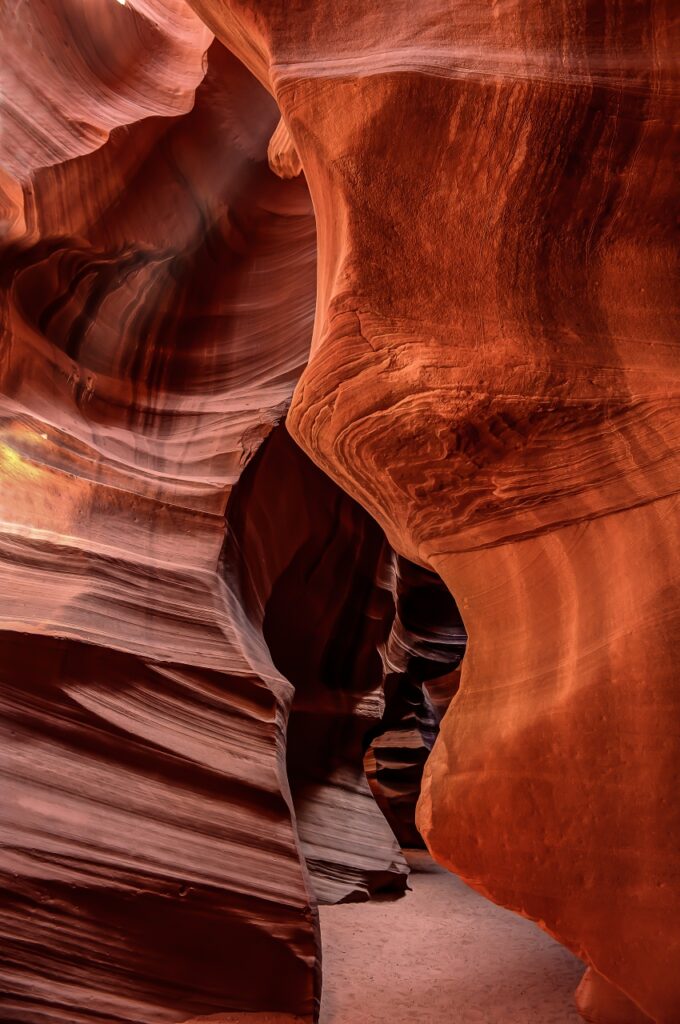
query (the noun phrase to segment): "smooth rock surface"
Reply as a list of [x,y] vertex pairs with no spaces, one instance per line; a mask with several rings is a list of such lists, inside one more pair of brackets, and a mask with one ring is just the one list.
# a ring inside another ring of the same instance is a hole
[[[373,867],[403,881],[389,834],[371,846],[378,822],[358,766],[363,734],[354,703],[363,681],[376,719],[379,674],[309,693],[293,686],[307,638],[296,633],[294,658],[275,651],[301,566],[262,564],[273,591],[259,622],[225,570],[225,514],[234,486],[266,437],[285,415],[292,436],[341,491],[375,517],[393,552],[441,578],[461,612],[470,645],[462,671],[431,691],[441,710],[456,689],[425,771],[417,824],[435,857],[484,895],[534,920],[590,966],[578,1005],[598,1024],[620,1010],[664,1024],[680,1020],[679,583],[677,536],[680,438],[677,291],[678,20],[669,0],[544,2],[309,0],[26,0],[6,11],[1,168],[0,537],[0,770],[11,785],[0,812],[4,1020],[32,1024],[176,1021],[227,1009],[278,1010],[313,1019],[318,993],[318,919],[303,844],[334,890],[368,891]],[[346,608],[357,607],[357,649],[385,653],[382,616],[350,583],[327,620],[340,637]],[[334,769],[306,788],[304,746],[322,736]],[[298,577],[329,579],[344,521]],[[358,816],[343,837],[330,810],[345,791]],[[319,676],[325,638],[309,635],[309,664]],[[285,749],[290,708],[306,726]],[[382,590],[371,543],[364,543],[377,598]],[[310,833],[299,831],[288,771]],[[356,835],[369,837],[368,855],[357,858]],[[319,605],[306,624],[325,622]]]
[[287,422],[292,434],[318,464],[376,517],[396,552],[439,573],[455,598],[470,639],[460,683],[425,771],[418,826],[434,856],[484,894],[540,923],[658,1024],[680,1020],[680,804],[677,799],[680,601],[677,531],[680,483],[680,374],[677,296],[677,196],[678,20],[671,5],[581,0],[562,7],[530,0],[375,4],[369,0],[333,0],[322,7],[276,0],[194,0],[194,7],[275,95],[310,189],[317,221],[319,279],[312,355],[295,391]]
[[[12,149],[22,212],[0,251],[2,346],[0,365],[0,769],[4,797],[0,809],[0,1020],[34,1024],[101,1024],[102,1020],[151,1024],[237,1008],[293,1011],[311,1021],[318,989],[318,921],[286,776],[286,728],[294,688],[275,667],[262,636],[250,628],[220,569],[227,501],[242,470],[284,411],[307,355],[314,308],[315,222],[304,182],[279,180],[267,166],[267,147],[278,120],[276,105],[259,84],[182,3],[157,4],[159,20],[181,33],[179,52],[153,19],[152,2],[123,7],[108,1],[97,18],[96,4],[24,5],[29,90],[11,94],[23,107]],[[70,135],[70,109],[83,107],[68,54],[83,49],[85,65],[100,70],[116,111],[109,117],[96,84],[74,72],[104,126],[81,144]],[[46,156],[34,153],[45,116],[56,148]],[[39,24],[54,52],[41,53],[30,18],[49,9]]]

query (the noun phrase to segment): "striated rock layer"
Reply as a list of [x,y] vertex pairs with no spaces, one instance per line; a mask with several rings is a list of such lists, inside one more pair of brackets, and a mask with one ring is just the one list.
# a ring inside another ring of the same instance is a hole
[[224,574],[247,619],[266,644],[275,666],[295,687],[287,734],[287,768],[302,846],[318,901],[327,903],[363,900],[376,891],[404,892],[408,869],[394,836],[371,795],[363,766],[364,741],[370,728],[378,728],[384,708],[384,649],[393,624],[395,611],[386,571],[391,553],[378,525],[307,458],[291,439],[283,424],[276,428],[247,467],[233,493],[227,515],[228,535],[223,563]]
[[[440,690],[447,690],[445,673],[460,662],[466,640],[454,602],[437,576],[394,556],[377,524],[295,445],[283,424],[277,426],[247,467],[232,494],[227,514],[228,533],[222,569],[245,618],[265,642],[275,666],[296,687],[287,730],[287,767],[301,840],[317,897],[323,903],[361,900],[378,891],[404,892],[407,866],[396,842],[408,847],[422,842],[415,828],[415,809],[425,757],[433,745],[441,713],[423,692],[423,681],[441,676]],[[374,770],[364,772],[364,750],[369,741]],[[388,827],[370,791],[393,829]]]
[[194,0],[194,8],[275,95],[314,201],[319,243],[317,310],[311,360],[296,389],[288,427],[316,462],[378,518],[395,550],[441,575],[455,597],[471,640],[458,691],[426,769],[418,824],[435,856],[489,897],[533,919],[578,953],[619,996],[619,1014],[670,1024],[680,1018],[680,857],[677,789],[679,689],[673,643],[678,634],[677,514],[679,420],[674,217],[678,27],[665,0],[626,5],[581,0],[564,9],[533,2],[380,4],[351,0],[322,5]]
[[[437,718],[457,689],[425,769],[417,823],[434,856],[492,899],[536,921],[589,965],[576,999],[584,1018],[597,1022],[674,1024],[680,1017],[677,670],[678,369],[674,293],[677,24],[667,1],[576,0],[566,8],[524,0],[503,3],[234,0],[25,1],[8,14],[3,82],[0,409],[0,766],[7,795],[0,811],[0,1016],[10,1024],[178,1021],[230,1009],[285,1010],[311,1021],[319,1003],[316,899],[358,898],[406,879],[394,840],[372,805],[360,762],[373,727],[372,783],[398,830],[409,825],[419,770]],[[471,643],[459,677],[449,619],[442,649],[425,606],[405,616],[398,588],[420,572],[443,581],[459,608]],[[278,430],[257,460],[247,464],[288,410],[288,429],[320,469],[313,469]],[[386,775],[391,751],[402,751],[409,736],[398,785]]]
[[449,591],[436,575],[402,558],[393,558],[390,587],[395,605],[395,616],[384,652],[386,672],[384,684],[385,708],[381,721],[371,732],[371,740],[363,761],[372,793],[403,848],[416,848],[424,844],[415,824],[416,804],[420,793],[423,770],[439,730],[439,723],[459,685],[459,667],[465,648],[466,636],[459,613]]
[[[248,632],[237,600],[220,570],[227,501],[243,467],[284,411],[308,350],[314,303],[315,225],[304,181],[283,182],[267,167],[267,147],[278,120],[277,106],[247,70],[217,42],[187,8],[167,4],[154,22],[150,6],[78,10],[96,38],[81,36],[72,9],[23,4],[24,16],[39,23],[57,53],[44,79],[36,50],[32,79],[13,54],[31,92],[9,94],[19,107],[8,175],[14,211],[1,255],[3,347],[0,362],[0,670],[2,807],[0,811],[0,1019],[8,1024],[178,1021],[230,1009],[292,1010],[311,1021],[318,1003],[318,926],[313,892],[301,851],[286,772],[286,728],[294,687],[275,669],[265,643]],[[112,113],[53,32],[56,19],[93,71],[105,75]],[[165,54],[164,23],[176,14],[186,29],[157,68],[145,42],[150,34]],[[72,138],[73,111],[82,109],[79,88],[91,97],[94,128],[79,139]],[[46,118],[53,150],[39,128]]]
[[[234,665],[229,673],[177,661],[160,662],[69,640],[3,633],[0,681],[3,718],[2,767],[3,777],[1,899],[0,1020],[12,1022],[179,1021],[196,1014],[241,1007],[298,1007],[310,1018],[314,994],[315,924],[304,874],[300,866],[282,764],[287,693]],[[269,965],[264,978],[258,965]]]
[[[362,764],[368,732],[380,730],[388,648],[394,641],[393,555],[379,526],[293,443],[281,422],[308,354],[314,311],[317,232],[309,194],[276,104],[246,68],[217,41],[188,7],[107,6],[99,20],[78,4],[56,9],[26,4],[24,29],[12,21],[17,47],[4,69],[8,77],[3,187],[7,206],[0,262],[3,344],[0,366],[0,689],[2,744],[0,767],[8,794],[1,811],[0,1016],[3,1022],[169,1021],[231,1009],[292,1011],[310,1020],[317,1010],[320,955],[315,905],[405,891],[408,868],[371,794]],[[149,65],[137,67],[137,45],[153,38]],[[44,32],[48,53],[33,52],[30,35]],[[416,783],[410,782],[410,830]]]

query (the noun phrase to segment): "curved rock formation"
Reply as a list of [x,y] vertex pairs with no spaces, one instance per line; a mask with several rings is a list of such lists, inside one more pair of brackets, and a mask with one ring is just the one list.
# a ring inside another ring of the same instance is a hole
[[438,572],[455,595],[471,639],[460,688],[428,765],[418,821],[433,854],[490,897],[540,922],[655,1021],[670,1024],[680,1016],[677,763],[679,752],[672,721],[680,700],[670,639],[678,633],[677,563],[678,415],[673,221],[677,27],[665,2],[628,5],[578,2],[565,11],[534,3],[386,5],[350,0],[317,7],[195,0],[194,8],[275,95],[315,201],[319,246],[317,310],[311,360],[296,390],[288,421],[292,433],[320,466],[377,517],[396,551]]
[[[673,644],[680,628],[677,577],[678,410],[677,329],[673,297],[678,25],[666,0],[489,3],[248,0],[70,0],[26,0],[8,15],[2,140],[0,426],[1,771],[9,783],[2,809],[0,1014],[21,1024],[177,1021],[226,1009],[286,1010],[311,1021],[317,1011],[319,954],[315,894],[335,900],[404,882],[403,866],[359,771],[367,727],[380,713],[384,670],[404,628],[387,546],[449,587],[471,640],[463,667],[425,684],[434,712],[460,685],[426,766],[417,823],[435,857],[492,899],[538,922],[589,965],[577,999],[584,1018],[596,1022],[675,1024],[680,1017],[680,857],[677,788],[679,694]],[[225,543],[226,503],[244,468],[287,410],[289,431],[321,469],[315,471],[278,432],[235,494]],[[417,774],[403,783],[412,806]],[[416,664],[412,686],[432,668]]]
[[223,568],[231,592],[279,671],[295,686],[287,733],[287,767],[300,837],[318,901],[325,903],[360,901],[379,891],[404,892],[408,868],[395,839],[371,795],[363,767],[364,738],[371,727],[378,727],[384,706],[384,674],[382,653],[394,618],[394,603],[385,583],[390,552],[378,525],[306,457],[281,424],[267,439],[233,491],[227,514],[228,533]]
[[[423,844],[415,828],[415,809],[424,762],[435,740],[441,715],[423,692],[423,681],[442,677],[460,663],[466,638],[452,598],[437,576],[393,556],[378,525],[306,457],[282,425],[276,427],[247,467],[232,494],[227,513],[228,534],[222,569],[241,610],[265,645],[275,666],[296,688],[287,730],[287,767],[301,841],[320,903],[359,901],[378,891],[403,892],[407,867],[398,847]],[[364,771],[364,749],[369,740],[371,768]],[[368,790],[366,774],[374,796],[392,830],[388,828]]]
[[592,1024],[649,1024],[653,1020],[644,1013],[618,988],[610,983],[591,968],[587,969],[576,991],[576,1004],[583,1019]]
[[[60,46],[64,119],[54,124],[55,151],[38,159],[76,157],[35,171],[11,192],[23,200],[23,221],[0,255],[2,280],[0,594],[3,805],[2,809],[0,1018],[5,1021],[87,1024],[102,1021],[171,1021],[231,1009],[293,1010],[311,1020],[318,1002],[318,933],[314,898],[301,854],[285,768],[285,733],[293,689],[264,652],[257,658],[219,567],[227,498],[243,467],[284,410],[307,354],[314,302],[315,226],[304,181],[281,182],[267,167],[267,146],[278,119],[276,105],[245,68],[216,42],[203,57],[210,35],[187,9],[180,11],[195,36],[182,68],[166,69],[175,89],[172,105],[159,69],[146,64],[134,74],[153,76],[166,107],[141,83],[144,105],[119,101],[118,113],[137,122],[87,137],[87,146],[66,147],[71,102],[80,103]],[[96,27],[137,66],[139,38],[115,33],[107,21],[139,15],[106,9]],[[17,170],[30,171],[40,135],[32,125],[23,150],[14,150]],[[32,89],[49,107],[52,87],[35,66]],[[106,86],[120,99],[131,79]]]
[[[381,529],[295,446],[281,425],[257,458],[252,457],[283,414],[307,356],[314,308],[315,226],[310,200],[273,101],[244,67],[220,45],[194,17],[183,11],[195,37],[185,56],[206,78],[174,106],[131,107],[109,83],[118,114],[138,120],[116,129],[100,102],[93,107],[110,130],[75,139],[68,113],[80,100],[61,66],[64,117],[54,128],[55,149],[36,156],[43,106],[53,103],[51,79],[34,81],[35,96],[15,93],[35,122],[15,138],[4,178],[12,205],[0,259],[4,351],[1,382],[2,626],[3,773],[12,780],[3,820],[4,950],[0,1004],[3,1020],[172,1020],[233,1007],[315,1013],[319,953],[314,900],[339,901],[405,889],[407,866],[370,793],[363,769],[364,736],[383,714],[383,650],[395,612],[385,570],[390,554]],[[96,30],[105,36],[120,15],[108,11]],[[266,167],[276,154],[284,183]]]
[[385,708],[381,721],[371,732],[371,739],[364,761],[366,773],[373,794],[402,847],[415,848],[422,846],[423,840],[415,825],[416,804],[420,793],[423,770],[439,730],[439,723],[458,687],[460,663],[465,650],[466,636],[462,621],[449,591],[436,575],[401,558],[395,558],[390,580],[396,615],[383,655],[386,669],[384,686]]
[[23,194],[16,182],[28,183],[32,172],[91,152],[103,144],[113,130],[152,116],[170,117],[191,110],[195,90],[205,76],[204,55],[213,36],[183,0],[125,0],[121,3],[78,0],[26,0],[3,8],[3,63],[0,80],[2,103],[2,131],[0,135],[0,187],[6,194],[5,227],[20,235],[23,229]]

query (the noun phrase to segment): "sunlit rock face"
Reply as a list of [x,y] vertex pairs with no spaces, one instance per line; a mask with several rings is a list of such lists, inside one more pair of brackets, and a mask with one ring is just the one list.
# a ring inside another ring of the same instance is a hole
[[[532,2],[209,0],[26,0],[7,13],[0,157],[2,340],[0,362],[0,669],[2,802],[0,1019],[28,1024],[177,1021],[231,1009],[284,1010],[312,1021],[318,1008],[320,964],[316,904],[404,889],[405,865],[361,772],[365,756],[375,796],[402,842],[417,842],[412,806],[440,716],[443,728],[426,763],[416,825],[435,857],[492,899],[537,921],[589,965],[576,1004],[594,1024],[675,1024],[680,1017],[677,671],[678,372],[674,292],[675,34],[669,5],[577,0],[566,8]],[[421,579],[438,594],[445,616],[417,597]]]
[[32,172],[91,152],[105,143],[112,130],[155,116],[169,117],[187,112],[193,105],[194,93],[205,74],[204,55],[213,35],[182,0],[59,0],[22,0],[3,9],[2,128],[0,135],[0,201],[5,230],[20,236],[23,230],[23,194],[16,182],[29,183]]
[[[3,177],[2,302],[3,353],[0,365],[0,632],[3,775],[9,779],[2,810],[0,1019],[27,1022],[170,1021],[232,1009],[291,1011],[310,1021],[318,1009],[320,953],[315,903],[366,899],[376,892],[404,893],[408,871],[396,839],[371,794],[362,763],[369,735],[380,734],[393,639],[399,624],[393,553],[380,526],[292,442],[282,422],[308,355],[315,308],[317,230],[309,192],[275,101],[186,6],[86,4],[56,8],[25,4],[23,27],[14,19]],[[410,829],[417,786],[411,785]],[[139,67],[140,39],[148,61]]]
[[675,24],[667,4],[574,3],[567,10],[533,2],[382,4],[345,0],[323,5],[195,0],[194,8],[274,93],[305,177],[314,201],[319,241],[319,284],[312,356],[296,390],[287,424],[311,457],[376,517],[397,552],[439,573],[454,594],[471,640],[459,689],[426,769],[418,825],[434,855],[491,898],[534,919],[583,958],[630,1012],[669,1024],[680,1017],[677,764],[678,664],[672,649],[679,625],[677,588],[678,388],[674,271]]
[[[311,1020],[318,995],[318,938],[314,896],[301,853],[286,773],[285,733],[294,686],[274,667],[264,642],[252,642],[220,567],[227,501],[241,470],[283,413],[307,356],[314,308],[315,225],[305,183],[279,180],[269,169],[265,153],[279,116],[275,102],[185,6],[179,40],[148,11],[101,4],[78,8],[96,37],[79,35],[82,23],[60,6],[21,5],[57,54],[44,81],[41,51],[26,25],[26,93],[13,94],[20,107],[8,176],[21,216],[10,218],[1,260],[3,345],[0,367],[0,551],[2,834],[0,1019],[26,1022],[173,1021],[234,1008],[294,1010]],[[67,59],[74,46],[84,49],[88,66],[107,60],[106,104]],[[79,88],[88,92],[96,131],[74,138],[72,120],[81,103]],[[157,41],[156,69],[138,36]],[[45,118],[51,127],[51,151],[38,127]],[[53,111],[55,89],[66,106]]]

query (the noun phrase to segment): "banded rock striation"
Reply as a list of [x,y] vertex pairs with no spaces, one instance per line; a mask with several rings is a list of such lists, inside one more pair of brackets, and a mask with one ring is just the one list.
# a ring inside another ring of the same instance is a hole
[[403,848],[416,848],[424,845],[415,823],[416,804],[419,797],[424,766],[438,734],[440,722],[458,688],[460,674],[459,669],[467,639],[460,615],[450,593],[438,576],[402,558],[392,558],[390,585],[395,607],[395,616],[384,653],[386,671],[384,683],[385,710],[379,725],[373,729],[364,764],[371,791]]
[[[417,824],[434,856],[490,898],[536,921],[587,962],[577,1004],[588,1021],[672,1024],[680,1017],[677,768],[677,588],[678,392],[673,233],[677,26],[670,4],[579,0],[564,9],[525,0],[503,3],[239,0],[26,1],[9,20],[2,164],[2,283],[0,589],[3,810],[0,1010],[12,1024],[176,1021],[229,1009],[286,1010],[311,1021],[318,1006],[319,958],[316,898],[357,897],[406,877],[393,841],[370,802],[360,756],[380,713],[395,644],[415,632],[400,610],[395,566],[441,579],[459,606],[471,644],[460,675],[406,662],[405,683],[442,711],[461,682],[425,768]],[[287,428],[320,469],[316,470],[277,432],[258,457],[256,451],[287,411]],[[392,810],[397,826],[418,782],[412,762]]]
[[678,636],[677,509],[679,446],[674,158],[677,154],[677,21],[665,1],[627,5],[579,2],[564,10],[536,2],[384,4],[347,0],[322,5],[194,0],[194,9],[275,95],[315,203],[319,250],[317,309],[311,356],[288,414],[289,429],[314,460],[377,518],[395,551],[441,575],[460,607],[471,642],[459,688],[425,771],[418,824],[435,856],[488,896],[536,921],[583,958],[600,980],[591,990],[610,990],[619,1016],[671,1024],[680,1017],[677,766],[679,698],[674,641]]
[[291,439],[281,422],[246,468],[232,495],[227,514],[228,531],[222,569],[244,615],[281,674],[296,687],[287,728],[287,769],[301,842],[317,899],[323,903],[364,900],[377,891],[404,892],[408,869],[395,838],[372,797],[363,767],[364,740],[370,728],[379,730],[384,706],[384,650],[396,616],[387,574],[391,553],[381,530],[365,511],[317,468]]
[[[27,6],[7,67],[3,187],[7,204],[1,255],[3,351],[0,369],[0,505],[2,772],[8,795],[2,810],[0,1015],[5,1022],[168,1021],[233,1009],[292,1011],[312,1020],[318,1008],[320,952],[315,902],[368,898],[374,891],[404,892],[408,868],[371,795],[362,766],[366,734],[381,729],[386,643],[395,620],[388,545],[378,525],[294,445],[281,422],[308,354],[314,314],[316,235],[312,205],[275,102],[245,68],[186,7],[132,3],[124,10],[68,4],[58,11],[36,2]],[[152,61],[139,68],[138,48],[152,40]]]
[[[16,136],[14,191],[22,199],[0,258],[2,279],[0,609],[3,804],[2,808],[0,1017],[6,1022],[176,1021],[229,1009],[294,1010],[311,1020],[318,1002],[318,928],[314,896],[301,851],[285,767],[285,735],[294,686],[275,669],[265,644],[250,637],[220,568],[226,503],[244,465],[282,414],[307,355],[314,305],[315,225],[304,181],[283,182],[269,170],[265,153],[278,119],[277,106],[237,59],[212,38],[186,6],[164,5],[160,24],[143,4],[120,13],[106,4],[95,27],[113,48],[106,86],[117,113],[109,115],[53,35],[61,80],[54,88],[35,65],[30,97],[18,93],[26,136]],[[139,69],[139,25],[163,47],[162,20],[174,14],[194,33],[184,38],[181,68],[174,43],[163,77],[151,64]],[[84,140],[70,138],[79,87],[87,91],[100,119]],[[45,117],[53,120],[54,151],[35,154]],[[67,23],[68,6],[41,25],[46,35]],[[91,40],[79,39],[91,66],[100,51]],[[40,20],[42,5],[24,5],[26,15]]]
[[[300,839],[317,898],[322,903],[363,901],[377,892],[403,893],[408,871],[400,847],[421,844],[413,819],[423,765],[437,734],[442,702],[450,701],[455,670],[464,652],[465,636],[454,601],[437,576],[394,556],[377,524],[294,444],[282,423],[275,428],[246,467],[231,496],[227,512],[227,536],[220,569],[237,604],[242,636],[249,631],[295,690],[287,727],[287,767]],[[432,702],[422,684],[436,679],[444,696]],[[377,765],[374,772],[364,770],[366,747]]]

